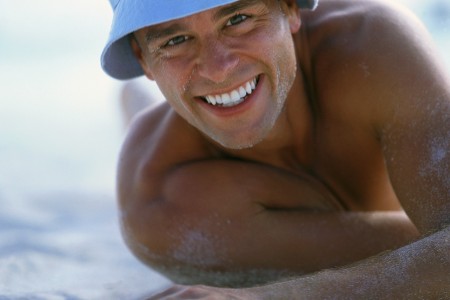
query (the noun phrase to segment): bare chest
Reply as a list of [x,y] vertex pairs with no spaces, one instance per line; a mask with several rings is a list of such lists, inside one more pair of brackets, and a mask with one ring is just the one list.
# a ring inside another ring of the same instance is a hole
[[315,174],[327,187],[344,206],[351,210],[391,210],[400,209],[400,205],[390,182],[381,146],[374,134],[363,127],[355,126],[348,123],[343,124],[335,123],[324,123],[319,126],[315,138],[313,163],[311,167]]

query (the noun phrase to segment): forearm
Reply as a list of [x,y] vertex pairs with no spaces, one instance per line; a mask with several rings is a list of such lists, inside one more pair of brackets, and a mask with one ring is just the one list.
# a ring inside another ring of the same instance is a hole
[[[136,206],[132,211],[128,208],[135,198],[125,202],[122,223],[126,240],[133,252],[143,261],[178,283],[229,286],[239,286],[278,280],[283,276],[297,276],[329,268],[347,265],[390,249],[395,249],[412,242],[418,237],[417,230],[403,212],[350,212],[335,206],[326,188],[308,175],[298,176],[263,165],[233,161],[215,161],[186,163],[172,170],[165,178],[164,188],[154,205]],[[151,197],[140,196],[145,200]]]
[[255,293],[257,299],[396,299],[443,299],[450,296],[450,227],[447,228],[400,249],[371,258],[346,268],[323,271],[310,276],[303,277],[293,280],[247,290],[252,294]]
[[[174,237],[177,232],[181,233],[180,237],[168,243],[168,251],[160,255],[160,259],[147,259],[148,252],[137,253],[143,246],[147,249],[152,249],[150,245],[133,246],[135,254],[150,265],[176,282],[182,284],[205,284],[215,286],[241,287],[272,282],[284,278],[306,274],[324,269],[347,265],[377,254],[388,249],[395,249],[412,242],[417,237],[415,229],[403,213],[321,213],[270,212],[240,221],[235,219],[226,224],[226,231],[218,218],[212,225],[202,215],[194,219],[203,219],[206,225],[196,228],[194,232],[201,234],[202,239],[188,240],[190,232],[179,231],[170,233],[166,229],[161,237]],[[203,259],[213,257],[222,258],[216,264],[206,265]],[[162,241],[159,237],[154,237],[153,241]],[[195,247],[196,252],[189,251],[190,247]],[[175,258],[172,253],[178,253]],[[187,224],[184,218],[182,223]]]

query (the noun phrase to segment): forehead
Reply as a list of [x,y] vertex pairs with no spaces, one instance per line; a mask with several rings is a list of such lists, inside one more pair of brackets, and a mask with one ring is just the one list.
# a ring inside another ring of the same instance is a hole
[[202,11],[183,17],[152,25],[142,28],[137,31],[140,35],[144,35],[147,41],[152,39],[171,34],[172,33],[183,29],[185,24],[186,24],[193,20],[197,19],[201,16],[207,16],[213,21],[217,21],[224,17],[234,14],[238,13],[239,11],[252,6],[260,4],[268,4],[266,3],[275,0],[239,0],[229,4],[223,5]]

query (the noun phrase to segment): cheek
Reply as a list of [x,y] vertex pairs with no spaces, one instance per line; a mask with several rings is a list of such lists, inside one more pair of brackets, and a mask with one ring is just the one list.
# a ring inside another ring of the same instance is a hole
[[189,73],[186,73],[186,68],[181,67],[179,68],[170,63],[166,63],[159,66],[154,73],[155,75],[155,80],[157,84],[164,96],[168,99],[179,99],[184,97],[188,92],[188,88],[191,77]]
[[292,66],[295,68],[296,63],[294,43],[292,35],[290,31],[289,25],[286,21],[280,20],[273,20],[273,26],[267,26],[252,34],[247,38],[245,43],[246,47],[250,47],[255,56],[265,60],[267,64],[270,64],[272,68],[279,68],[283,69],[287,66]]
[[196,115],[195,110],[195,106],[191,105],[192,101],[187,90],[187,80],[183,78],[178,74],[167,73],[164,78],[164,82],[157,83],[167,102],[175,111],[175,112],[192,125],[195,126],[195,119],[192,115]]
[[282,100],[282,98],[286,97],[291,87],[297,71],[297,65],[296,54],[292,38],[290,34],[273,40],[265,47],[258,47],[258,53],[259,57],[264,57],[267,70],[266,71],[269,75],[269,81],[273,89],[277,95],[274,95],[277,99]]

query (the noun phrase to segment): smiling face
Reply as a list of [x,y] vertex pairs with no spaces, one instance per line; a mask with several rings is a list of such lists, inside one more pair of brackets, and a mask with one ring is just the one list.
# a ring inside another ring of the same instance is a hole
[[135,33],[137,42],[132,45],[147,77],[156,81],[171,106],[187,121],[207,136],[225,147],[239,149],[253,146],[263,140],[273,128],[282,111],[288,94],[296,75],[296,59],[292,36],[301,26],[295,1],[288,5],[288,1],[260,0],[242,0],[232,4],[216,8],[184,18],[144,28]]

